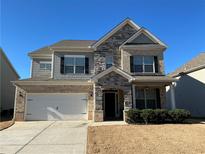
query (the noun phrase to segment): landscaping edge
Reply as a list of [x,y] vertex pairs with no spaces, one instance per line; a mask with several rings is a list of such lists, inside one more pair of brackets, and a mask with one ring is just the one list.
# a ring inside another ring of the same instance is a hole
[[13,119],[9,121],[6,121],[0,122],[0,131],[1,131],[12,126],[15,122],[15,120]]

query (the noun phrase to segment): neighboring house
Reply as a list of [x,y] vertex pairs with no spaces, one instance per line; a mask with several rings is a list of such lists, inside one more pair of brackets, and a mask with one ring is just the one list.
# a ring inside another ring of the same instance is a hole
[[164,75],[164,52],[167,48],[165,44],[144,28],[138,26],[131,19],[126,19],[98,40],[64,40],[29,53],[32,60],[31,73],[31,78],[17,81],[15,83],[17,87],[16,106],[16,120],[51,120],[55,119],[64,120],[68,120],[85,119],[97,121],[112,120],[123,120],[125,111],[131,108],[137,108],[141,109],[148,108],[164,108],[166,104],[166,91],[165,87],[172,84],[175,79]]
[[0,49],[0,110],[1,116],[8,116],[8,114],[12,114],[14,107],[15,91],[15,87],[11,81],[14,81],[19,79],[19,77],[18,73],[17,73],[7,57],[1,48]]
[[[175,94],[176,108],[182,108],[186,109],[190,111],[193,117],[205,117],[205,52],[201,53],[196,57],[184,65],[177,69],[172,73],[168,75],[177,79],[179,79],[178,80],[174,86]],[[169,89],[167,89],[168,91],[168,96],[167,100],[169,100]],[[167,105],[171,104],[172,103],[167,103]]]

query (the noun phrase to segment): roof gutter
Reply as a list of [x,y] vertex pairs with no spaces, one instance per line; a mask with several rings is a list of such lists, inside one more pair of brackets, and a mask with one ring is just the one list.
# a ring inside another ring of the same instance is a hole
[[58,81],[22,81],[18,80],[20,81],[12,81],[13,84],[18,86],[29,85],[91,85],[94,83],[87,81],[64,81],[66,80],[60,81],[62,80]]

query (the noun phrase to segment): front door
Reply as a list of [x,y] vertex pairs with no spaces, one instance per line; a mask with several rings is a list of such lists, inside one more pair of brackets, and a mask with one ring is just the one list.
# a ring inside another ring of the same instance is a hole
[[107,92],[105,93],[104,94],[104,99],[105,107],[104,105],[105,109],[105,119],[107,120],[111,120],[115,118],[116,117],[115,110],[116,110],[115,107],[116,109],[115,103],[116,105],[116,93],[114,92]]

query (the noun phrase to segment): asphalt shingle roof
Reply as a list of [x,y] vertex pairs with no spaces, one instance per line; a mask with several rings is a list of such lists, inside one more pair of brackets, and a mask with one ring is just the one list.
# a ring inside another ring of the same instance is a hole
[[96,42],[96,40],[63,40],[61,41],[60,41],[51,45],[47,46],[31,52],[28,54],[50,54],[52,53],[52,49],[55,48],[61,48],[72,49],[77,48],[75,49],[80,48],[90,48],[88,47],[92,45],[92,44]]
[[197,56],[185,64],[178,68],[173,72],[167,75],[174,77],[177,76],[181,73],[185,73],[190,71],[201,67],[201,66],[205,66],[205,52],[200,53],[198,56]]

